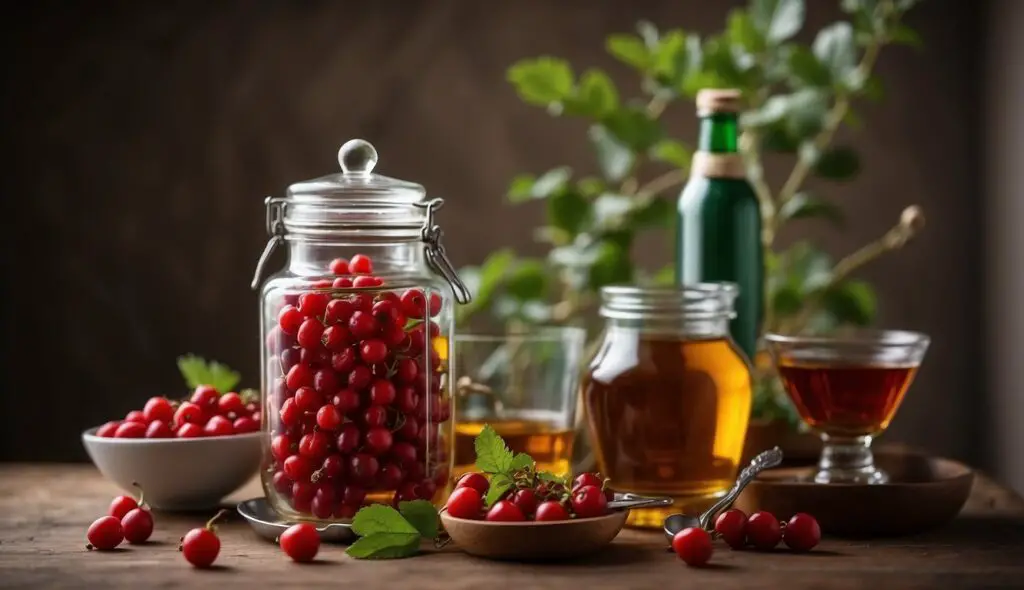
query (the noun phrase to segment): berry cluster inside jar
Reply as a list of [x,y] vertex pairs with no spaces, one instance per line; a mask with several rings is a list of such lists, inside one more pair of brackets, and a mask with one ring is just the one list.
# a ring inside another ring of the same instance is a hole
[[268,382],[266,423],[270,437],[263,484],[278,511],[323,519],[349,519],[364,503],[433,499],[448,485],[450,454],[446,443],[451,437],[438,426],[450,424],[451,408],[446,386],[447,340],[438,323],[444,302],[439,292],[416,286],[399,287],[375,275],[371,258],[357,254],[349,260],[335,258],[327,268],[335,277],[306,283],[302,288],[287,288],[276,301],[266,337]]

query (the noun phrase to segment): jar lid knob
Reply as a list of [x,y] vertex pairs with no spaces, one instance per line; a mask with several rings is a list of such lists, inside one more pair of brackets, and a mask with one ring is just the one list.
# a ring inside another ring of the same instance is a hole
[[343,172],[347,176],[352,175],[365,176],[371,173],[378,160],[378,155],[376,150],[369,142],[359,139],[348,140],[339,150],[338,160]]

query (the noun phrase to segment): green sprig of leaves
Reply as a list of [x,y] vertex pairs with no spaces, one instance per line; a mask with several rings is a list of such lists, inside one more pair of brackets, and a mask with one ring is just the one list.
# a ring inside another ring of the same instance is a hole
[[237,386],[241,378],[240,373],[223,364],[216,361],[207,361],[193,354],[189,354],[177,358],[177,366],[188,388],[193,389],[201,385],[208,385],[214,387],[218,392],[223,393],[231,391]]
[[421,539],[435,539],[439,532],[437,512],[432,504],[424,499],[408,502],[400,502],[398,511],[390,506],[379,504],[372,505],[362,508],[355,516],[352,523],[352,530],[360,537],[345,551],[349,556],[359,559],[389,559],[409,557],[419,552]]
[[490,507],[517,486],[517,482],[528,481],[536,479],[567,485],[567,478],[548,472],[537,472],[535,459],[525,453],[513,453],[498,433],[490,425],[486,425],[475,440],[476,468],[489,476],[490,484],[485,500],[486,506]]

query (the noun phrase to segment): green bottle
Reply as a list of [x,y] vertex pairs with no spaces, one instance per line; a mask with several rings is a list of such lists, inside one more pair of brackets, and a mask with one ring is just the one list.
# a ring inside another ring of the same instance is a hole
[[735,282],[739,288],[735,319],[731,322],[730,330],[734,340],[752,361],[755,357],[763,310],[764,262],[761,238],[761,216],[756,194],[746,178],[744,165],[738,150],[738,117],[740,93],[734,90],[707,89],[697,95],[697,112],[700,122],[698,149],[693,158],[690,177],[680,197],[678,205],[677,262],[676,279],[683,284],[713,281]]

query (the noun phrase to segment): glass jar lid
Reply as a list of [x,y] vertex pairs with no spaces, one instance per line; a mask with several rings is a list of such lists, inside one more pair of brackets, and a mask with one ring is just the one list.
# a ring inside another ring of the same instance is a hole
[[443,233],[433,214],[445,204],[441,198],[428,199],[423,185],[372,173],[379,157],[370,142],[354,138],[342,145],[337,156],[342,172],[292,184],[284,198],[266,197],[266,228],[270,238],[258,261],[251,286],[254,290],[259,284],[264,266],[277,246],[288,239],[331,240],[338,237],[345,241],[376,240],[422,240],[426,264],[450,284],[459,303],[468,303],[472,296],[449,260],[442,242]]
[[630,320],[661,319],[688,319],[699,320],[730,319],[735,317],[734,302],[738,294],[738,287],[733,283],[722,282],[714,283],[709,282],[673,287],[609,286],[601,288],[601,301],[600,315],[607,318]]
[[378,161],[377,151],[369,142],[354,138],[340,147],[337,157],[342,171],[288,186],[286,198],[280,200],[281,220],[287,232],[317,235],[329,234],[339,230],[382,230],[389,237],[400,237],[403,233],[414,238],[426,220],[426,189],[419,184],[376,174],[373,170]]

